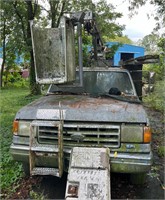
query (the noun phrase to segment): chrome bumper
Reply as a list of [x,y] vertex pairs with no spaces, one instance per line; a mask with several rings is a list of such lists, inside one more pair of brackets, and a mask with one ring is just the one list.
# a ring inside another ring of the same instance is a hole
[[[110,162],[111,172],[124,173],[142,173],[147,172],[149,171],[153,161],[153,157],[152,152],[144,153],[139,153],[113,152],[111,149],[110,158]],[[51,146],[45,146],[41,145],[40,147],[37,147],[36,151],[41,153],[41,156],[37,158],[39,159],[38,163],[46,165],[45,161],[50,164],[55,163],[53,164],[57,165],[58,161],[58,157],[54,156],[58,151],[57,147],[52,145]],[[24,162],[29,162],[29,146],[12,144],[10,148],[11,153],[14,159],[14,160]],[[71,149],[65,149],[64,147],[64,153],[65,171],[67,171],[67,168],[69,164],[70,155]],[[43,155],[46,156],[43,160]],[[59,166],[54,166],[54,167],[58,167]]]

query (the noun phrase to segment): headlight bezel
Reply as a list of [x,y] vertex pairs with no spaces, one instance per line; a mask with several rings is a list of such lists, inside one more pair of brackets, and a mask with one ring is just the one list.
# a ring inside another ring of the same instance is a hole
[[126,143],[150,143],[152,139],[151,127],[150,126],[142,125],[137,125],[123,124],[125,125],[121,125],[121,142]]
[[19,136],[30,136],[31,126],[31,121],[19,120],[15,120],[13,123],[13,134]]
[[121,128],[121,142],[128,143],[143,143],[143,126],[137,125],[122,125]]

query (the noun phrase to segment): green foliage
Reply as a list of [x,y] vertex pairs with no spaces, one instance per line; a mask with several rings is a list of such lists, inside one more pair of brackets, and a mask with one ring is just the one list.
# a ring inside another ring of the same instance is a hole
[[97,23],[99,27],[101,35],[108,36],[112,38],[113,38],[117,35],[120,36],[122,35],[122,31],[124,28],[124,27],[119,25],[113,22],[116,20],[116,19],[122,17],[122,14],[114,11],[114,8],[112,4],[108,4],[105,0],[100,0],[100,1],[96,3],[95,2],[94,11],[96,14]]
[[138,41],[138,44],[144,47],[146,52],[146,54],[158,54],[160,58],[160,62],[155,64],[152,64],[144,65],[143,69],[148,71],[152,71],[156,73],[156,80],[162,80],[164,79],[165,65],[165,39],[156,34],[150,34],[146,36],[143,39]]
[[165,155],[165,146],[159,146],[158,149],[158,154],[160,157],[164,157]]
[[160,166],[153,166],[152,165],[151,170],[148,174],[151,178],[158,178],[160,176],[158,172],[159,172],[160,168]]
[[[12,1],[2,0],[1,5],[0,11],[2,16],[2,21],[5,23],[1,23],[0,28],[1,33],[2,37],[1,41],[5,41],[4,55],[6,56],[4,60],[6,66],[8,70],[12,69],[14,64],[16,55],[22,55],[26,59],[30,59],[30,85],[31,93],[34,94],[40,93],[40,89],[36,83],[35,78],[34,65],[32,53],[31,36],[30,31],[29,20],[35,19],[35,23],[41,25],[45,27],[48,23],[48,20],[51,20],[52,27],[58,27],[60,17],[62,16],[64,12],[68,12],[92,10],[96,15],[97,22],[100,29],[100,32],[104,35],[114,37],[117,33],[117,35],[121,35],[123,27],[118,25],[114,23],[114,20],[122,16],[121,14],[114,11],[112,4],[108,4],[106,0],[101,0],[97,1],[97,3],[90,0],[68,0],[70,1],[61,0],[59,1],[47,0],[50,6],[50,10],[47,10],[40,5],[39,5],[37,0],[23,1],[15,1],[17,0]],[[83,48],[84,60],[84,64],[88,63],[86,57],[88,56],[87,47],[85,43]],[[44,10],[48,14],[47,20],[40,10]]]
[[163,37],[161,38],[160,38],[158,42],[158,47],[162,50],[159,50],[165,54],[165,38]]
[[106,49],[105,56],[106,59],[110,59],[113,58],[114,55],[117,50],[122,44],[117,42],[117,43],[112,45],[111,47]]
[[113,38],[108,37],[110,36],[103,36],[104,41],[107,42],[118,42],[122,44],[132,44],[134,43],[130,40],[132,39],[127,38],[129,37],[125,35],[126,36],[116,36]]
[[144,102],[145,102],[150,106],[155,109],[160,111],[163,112],[165,111],[165,105],[164,101],[165,97],[165,90],[164,92],[165,85],[164,80],[160,81],[157,81],[157,84],[156,82],[154,92],[147,96],[143,98]]
[[148,35],[147,35],[142,39],[137,42],[138,44],[139,45],[145,47],[145,54],[155,54],[159,52],[158,44],[157,46],[160,36],[157,34],[150,34]]
[[[155,9],[156,13],[155,16],[154,16],[157,21],[157,27],[155,28],[159,29],[163,27],[165,27],[165,0],[129,0],[130,5],[129,10],[132,11],[132,14],[135,13],[135,9],[137,9],[141,6],[145,5],[148,2],[153,5],[155,5]],[[154,14],[152,13],[151,13],[152,16]],[[150,16],[150,13],[148,13],[149,14]]]
[[159,63],[153,64],[148,64],[143,66],[143,70],[145,71],[149,71],[147,72],[151,71],[156,73],[156,79],[157,81],[162,80],[164,80],[165,72],[165,54],[163,53],[161,54],[159,54],[159,59],[160,57],[159,61],[160,59]]
[[[10,66],[10,67],[15,63],[16,53],[19,57],[22,53],[27,54],[25,53],[26,49],[26,45],[23,36],[22,28],[22,24],[26,22],[22,16],[22,22],[21,24],[14,8],[13,4],[14,5],[16,1],[10,2],[12,1],[8,1],[2,0],[1,3],[1,10],[0,8],[1,16],[1,20],[4,22],[0,24],[1,37],[1,41],[5,38],[6,38],[5,45],[6,60],[5,62],[8,67]],[[18,2],[18,6],[20,9],[22,15],[25,11],[25,6],[23,2],[21,1]]]
[[[96,2],[95,2],[91,0],[76,0],[64,1],[62,0],[58,1],[48,0],[50,7],[50,11],[48,11],[48,15],[50,20],[52,21],[53,27],[57,27],[58,23],[58,19],[61,12],[72,12],[83,11],[87,11],[91,10],[94,14],[96,18],[96,22],[97,22],[100,34],[110,38],[111,37],[112,38],[116,35],[121,35],[121,33],[123,29],[123,27],[114,23],[115,19],[122,17],[121,13],[118,13],[114,11],[114,6],[113,8],[112,4],[108,4],[106,0],[100,0]],[[92,45],[92,37],[83,31],[82,35],[83,35],[82,39],[83,47],[83,65],[87,67],[89,63],[88,63],[90,55],[89,55],[87,46]],[[76,55],[76,63],[78,66],[78,51],[77,42],[75,47]],[[52,8],[56,9],[56,13],[55,14]],[[76,38],[77,40],[77,35]]]
[[[31,50],[32,52],[31,36],[30,29],[29,20],[33,20],[35,16],[36,21],[42,19],[41,11],[40,6],[37,6],[37,0],[26,1],[20,0],[22,1],[15,1],[17,0],[12,1],[2,0],[1,5],[0,11],[1,13],[3,23],[0,24],[0,28],[1,34],[2,35],[1,42],[3,42],[3,59],[6,67],[6,71],[8,71],[14,67],[15,61],[16,56],[23,56],[24,62],[28,61],[25,59],[32,60],[31,55],[32,55]],[[29,75],[33,77],[28,80],[32,80],[32,84],[30,84],[30,87],[34,85],[33,90],[37,88],[35,80],[35,76],[33,76],[31,72]],[[30,65],[31,71],[34,71],[34,66]],[[38,90],[36,91],[33,93],[38,93]],[[2,71],[1,75],[2,73],[3,75],[3,69]],[[7,79],[4,80],[7,81]],[[31,64],[33,63],[32,61]]]
[[29,81],[24,78],[21,78],[23,77],[19,74],[20,73],[16,71],[12,73],[11,73],[7,71],[5,72],[4,73],[3,80],[4,80],[3,82],[5,83],[5,87],[24,87],[29,88]]
[[30,195],[31,199],[44,200],[45,200],[45,197],[42,193],[40,194],[37,193],[32,190],[31,192],[30,190]]
[[0,127],[0,133],[1,149],[0,176],[0,187],[2,191],[3,194],[3,192],[7,194],[8,194],[14,191],[15,187],[11,187],[12,184],[16,185],[16,183],[22,176],[23,175],[22,168],[21,164],[18,163],[14,161],[13,160],[9,151],[10,145],[12,141],[12,125],[16,112],[23,106],[29,103],[35,99],[39,97],[40,96],[26,97],[28,95],[29,91],[25,88],[17,88],[11,87],[13,88],[7,88],[0,91],[1,98],[0,99],[1,110]]
[[[83,28],[82,31],[82,46],[83,56],[82,54],[83,58],[83,66],[88,66],[89,57],[90,55],[88,51],[88,46],[92,46],[92,37],[91,35],[87,35],[84,30]],[[75,49],[76,63],[77,67],[79,65],[78,60],[78,36],[76,33],[75,40]]]
[[144,65],[143,70],[146,71],[151,72],[155,72],[156,74],[156,79],[157,81],[165,79],[164,78],[164,72],[165,68],[164,64],[162,65],[159,63],[155,64],[150,64]]
[[[116,35],[122,35],[122,31],[124,27],[119,25],[113,22],[117,19],[123,16],[121,15],[123,14],[115,12],[115,10],[112,4],[108,4],[106,0],[100,0],[96,1],[88,0],[70,0],[66,1],[62,0],[56,1],[52,0],[48,0],[49,6],[50,4],[50,9],[48,12],[48,16],[51,21],[54,21],[51,23],[56,24],[53,26],[57,27],[60,14],[63,14],[63,12],[72,12],[83,11],[87,11],[91,10],[94,14],[95,13],[98,26],[102,35],[111,36],[111,38],[115,36]],[[54,14],[54,10],[56,11]]]
[[68,6],[68,4],[70,5],[69,1],[70,3],[70,1],[61,0],[57,1],[52,0],[48,0],[48,2],[50,6],[50,10],[48,12],[48,17],[51,21],[51,27],[53,28],[58,27],[60,21],[60,17],[62,16],[64,11],[69,11],[71,10],[67,10]]

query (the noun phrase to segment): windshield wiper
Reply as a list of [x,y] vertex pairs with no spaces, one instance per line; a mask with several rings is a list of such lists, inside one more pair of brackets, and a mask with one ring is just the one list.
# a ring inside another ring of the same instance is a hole
[[56,95],[54,94],[59,95],[86,95],[86,93],[79,91],[81,92],[74,91],[76,92],[71,91],[67,91],[57,90],[58,91],[53,91],[46,94],[49,95]]

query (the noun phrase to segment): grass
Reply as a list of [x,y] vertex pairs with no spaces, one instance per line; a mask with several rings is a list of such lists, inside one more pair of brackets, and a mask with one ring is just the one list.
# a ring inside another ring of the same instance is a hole
[[165,93],[164,89],[165,83],[163,79],[162,81],[158,81],[156,82],[154,92],[149,95],[147,95],[147,96],[143,98],[144,102],[148,104],[151,107],[155,109],[161,111],[159,112],[164,112],[165,110],[165,100],[164,102],[165,97]]
[[15,184],[23,175],[22,168],[21,164],[18,163],[14,161],[13,160],[10,154],[10,145],[12,141],[12,125],[16,112],[22,107],[33,101],[35,99],[39,97],[40,96],[28,96],[29,92],[30,91],[26,88],[16,88],[10,87],[12,88],[8,88],[0,90],[0,103],[1,107],[0,114],[0,134],[1,148],[1,152],[0,159],[1,157],[0,168],[0,187],[2,191],[9,192],[13,192],[14,188],[9,187],[14,183]]
[[158,149],[158,155],[163,158],[165,155],[165,146],[159,146]]

